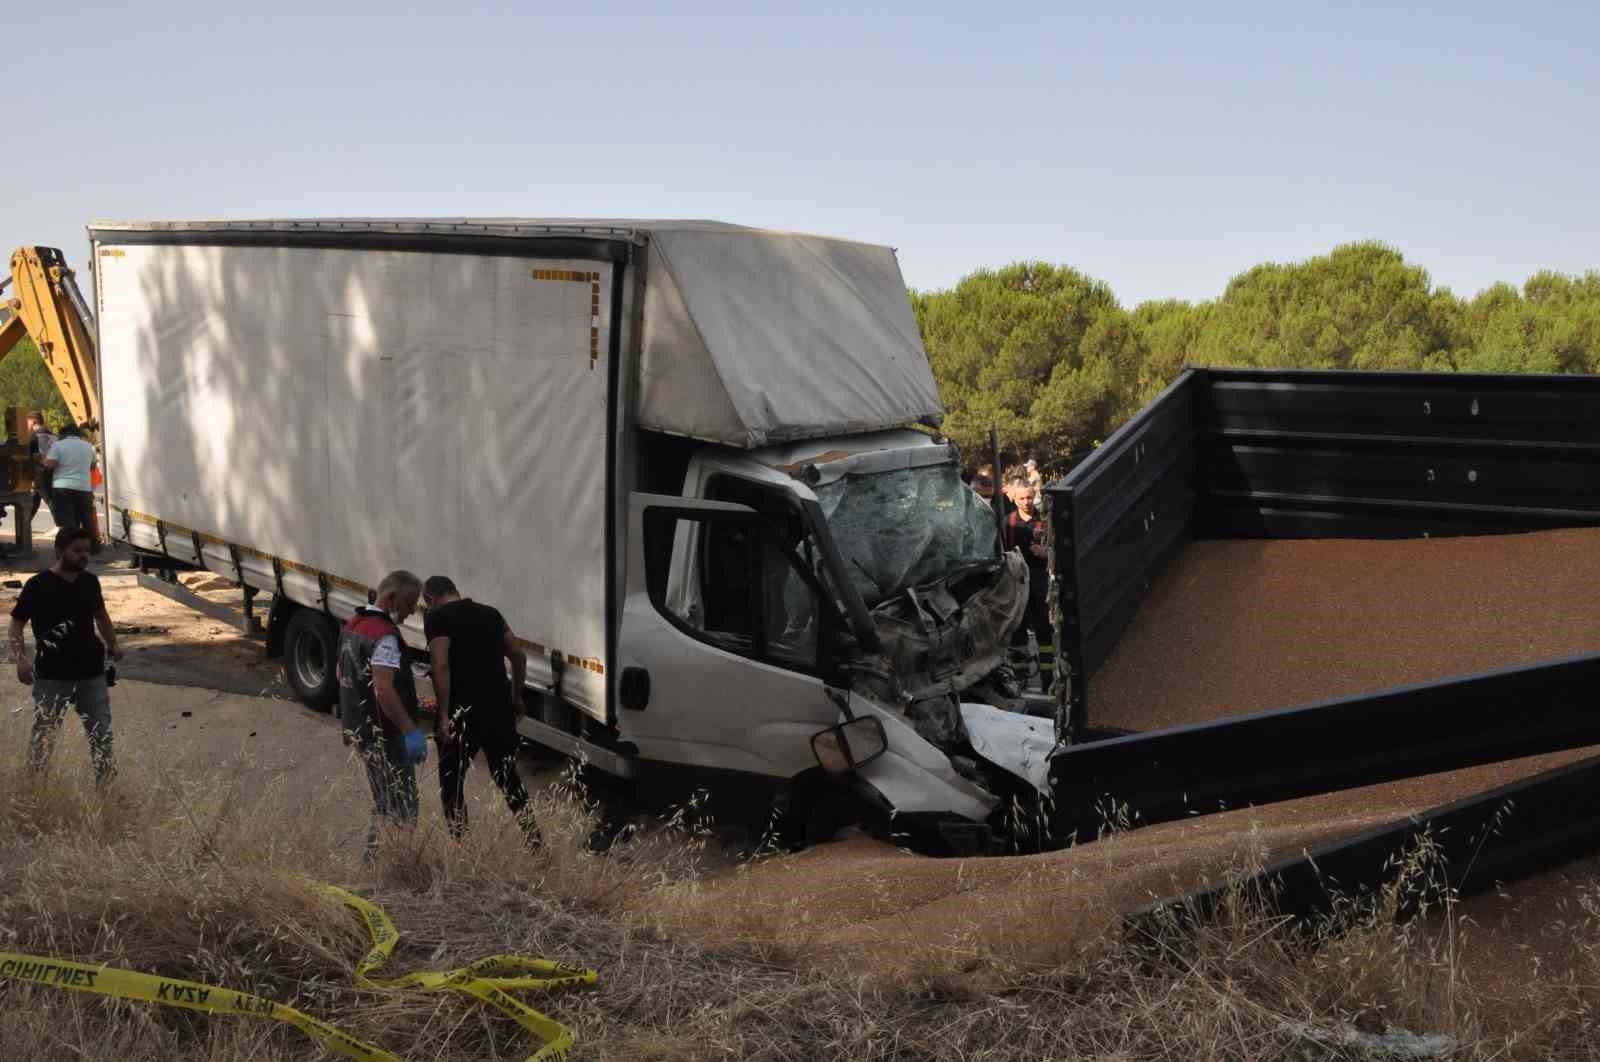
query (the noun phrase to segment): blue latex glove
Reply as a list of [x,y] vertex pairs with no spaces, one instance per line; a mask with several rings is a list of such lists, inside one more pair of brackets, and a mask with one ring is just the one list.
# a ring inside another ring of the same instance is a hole
[[405,733],[403,737],[404,742],[405,762],[409,764],[421,764],[426,760],[427,752],[427,744],[426,735],[422,728],[418,727]]

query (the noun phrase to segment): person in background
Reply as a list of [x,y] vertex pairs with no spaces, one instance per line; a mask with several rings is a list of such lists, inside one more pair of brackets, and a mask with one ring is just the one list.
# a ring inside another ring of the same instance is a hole
[[1024,470],[1030,485],[1033,503],[1033,508],[1036,513],[1042,513],[1045,500],[1045,489],[1046,477],[1033,458],[1029,458],[1024,464]]
[[100,544],[94,537],[93,492],[91,473],[97,462],[94,446],[82,438],[79,428],[75,424],[69,423],[61,429],[61,436],[52,446],[43,461],[44,467],[52,473],[52,517],[60,528],[79,527],[90,533],[91,553],[100,552]]
[[[67,707],[75,708],[87,735],[97,785],[108,783],[115,774],[106,656],[119,661],[123,655],[105,605],[98,577],[87,571],[91,535],[81,527],[59,529],[55,541],[56,562],[48,569],[33,576],[25,584],[11,613],[9,644],[19,682],[31,686],[34,712],[27,763],[32,770],[42,769],[49,758]],[[26,655],[23,632],[31,622],[37,654],[31,659]]]
[[[1034,507],[1034,489],[1025,473],[1017,473],[1010,477],[1005,490],[1015,509],[1007,519],[1009,537],[1013,545],[1021,551],[1029,572],[1029,595],[1023,622],[1013,636],[1013,645],[1026,643],[1027,631],[1032,630],[1040,647],[1052,644],[1053,639],[1048,614],[1048,564],[1043,535],[1043,523]],[[1041,680],[1046,691],[1050,688],[1051,676],[1041,668]]]
[[[1014,507],[1004,489],[997,495],[993,475],[994,465],[988,462],[979,465],[970,486],[990,507],[998,512],[1004,521],[1009,521]],[[1003,548],[1008,549],[1014,547],[1016,543],[1010,539],[1008,522]]]
[[406,664],[404,643],[399,626],[416,610],[422,581],[410,571],[396,570],[385,576],[378,585],[373,604],[359,607],[342,628],[338,644],[337,663],[341,724],[346,742],[356,744],[362,757],[373,800],[373,813],[362,861],[375,858],[380,827],[386,823],[407,825],[416,823],[419,807],[415,767],[426,760],[426,732],[415,723],[418,705],[413,674]]
[[521,693],[525,687],[527,658],[500,612],[492,607],[461,596],[452,579],[434,574],[422,585],[426,635],[432,664],[432,681],[438,703],[440,756],[439,779],[442,805],[453,836],[462,836],[467,826],[464,786],[466,773],[479,748],[485,752],[491,776],[521,826],[529,848],[540,846],[540,829],[528,808],[529,796],[517,771],[516,757],[520,742],[516,724]]
[[35,516],[42,504],[48,506],[53,515],[54,507],[52,496],[52,470],[44,465],[44,459],[57,440],[57,436],[46,425],[40,413],[34,412],[28,415],[27,421],[29,433],[29,458],[33,473],[33,484],[31,516]]

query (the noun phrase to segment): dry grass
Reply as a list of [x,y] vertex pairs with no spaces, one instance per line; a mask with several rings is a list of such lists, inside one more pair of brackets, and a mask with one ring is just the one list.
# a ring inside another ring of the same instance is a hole
[[[356,859],[348,786],[282,787],[244,805],[237,775],[176,780],[152,764],[129,763],[108,794],[88,787],[78,749],[63,749],[53,773],[30,778],[11,754],[0,758],[0,948],[125,966],[270,994],[411,1059],[525,1058],[533,1045],[519,1028],[464,996],[354,990],[349,969],[368,943],[356,918],[307,884],[312,878],[346,885],[384,904],[403,935],[390,972],[452,966],[491,952],[518,951],[600,970],[595,990],[529,997],[529,1003],[578,1028],[578,1057],[614,1059],[1141,1059],[1378,1058],[1361,1035],[1395,1028],[1446,1036],[1460,1058],[1592,1057],[1600,991],[1600,894],[1575,897],[1568,929],[1581,953],[1574,971],[1536,986],[1542,1006],[1519,1017],[1496,1013],[1462,975],[1460,925],[1448,912],[1396,926],[1384,906],[1344,912],[1340,929],[1313,941],[1275,925],[1247,895],[1237,896],[1221,926],[1131,945],[1104,939],[1069,963],[1041,969],[978,941],[911,976],[876,979],[825,964],[766,912],[727,912],[743,939],[699,944],[661,898],[693,886],[712,852],[691,814],[617,858],[595,859],[579,852],[586,825],[575,801],[555,794],[541,801],[546,850],[526,854],[509,817],[496,807],[476,807],[474,833],[459,845],[431,828],[389,838],[381,861],[365,868]],[[290,1028],[0,982],[0,1042],[14,1058],[301,1059],[315,1052]]]

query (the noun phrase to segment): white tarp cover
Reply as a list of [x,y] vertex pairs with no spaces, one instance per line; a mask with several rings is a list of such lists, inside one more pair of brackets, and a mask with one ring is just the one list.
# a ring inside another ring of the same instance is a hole
[[487,218],[347,218],[169,222],[97,223],[91,229],[114,241],[116,231],[182,233],[201,243],[207,233],[285,234],[286,240],[327,233],[418,237],[623,240],[648,247],[636,417],[641,427],[743,448],[941,421],[943,410],[894,251],[890,247],[699,220]]
[[638,414],[640,426],[745,448],[798,439],[857,433],[942,419],[942,407],[894,252],[890,248],[810,236],[730,227],[663,227],[651,231],[647,266]]
[[[117,245],[107,232],[97,262],[109,503],[159,517],[371,586],[390,568],[451,575],[464,593],[501,608],[516,635],[586,660],[605,662],[605,454],[610,264],[598,262],[365,250],[251,247]],[[603,719],[605,682],[595,670],[568,666],[562,684],[569,699]],[[591,305],[600,291],[598,360],[592,360]],[[549,681],[548,660],[531,657],[530,678]]]

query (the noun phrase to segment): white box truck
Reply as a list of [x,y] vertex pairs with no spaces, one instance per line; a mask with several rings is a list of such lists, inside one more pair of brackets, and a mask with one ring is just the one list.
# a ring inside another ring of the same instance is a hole
[[109,533],[139,549],[210,568],[273,595],[267,638],[299,696],[314,707],[333,702],[336,630],[387,569],[449,574],[466,593],[499,606],[531,655],[524,735],[622,779],[679,778],[704,789],[772,795],[803,820],[845,808],[935,847],[962,848],[982,837],[1012,788],[1037,789],[1054,736],[1050,722],[972,702],[1000,664],[1026,598],[1026,572],[1018,556],[998,553],[992,512],[960,481],[956,450],[933,432],[943,413],[894,253],[890,248],[699,221],[344,220],[92,224]]

